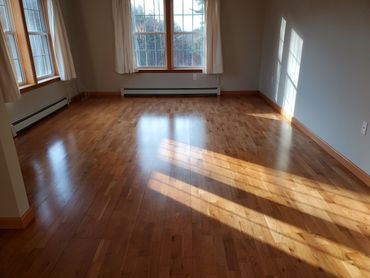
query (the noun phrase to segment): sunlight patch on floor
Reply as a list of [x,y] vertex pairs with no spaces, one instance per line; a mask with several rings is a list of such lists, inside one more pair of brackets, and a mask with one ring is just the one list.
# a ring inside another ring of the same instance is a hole
[[[272,247],[282,251],[289,255],[300,259],[308,263],[313,266],[320,267],[333,274],[338,276],[338,273],[334,273],[330,265],[334,263],[343,271],[347,268],[358,272],[363,271],[370,273],[370,268],[367,257],[351,249],[298,228],[233,202],[195,186],[158,172],[153,172],[148,185],[150,189],[161,194],[206,216],[216,220],[232,228],[241,233],[251,237]],[[330,259],[329,265],[322,263]],[[267,234],[271,236],[263,236]]]

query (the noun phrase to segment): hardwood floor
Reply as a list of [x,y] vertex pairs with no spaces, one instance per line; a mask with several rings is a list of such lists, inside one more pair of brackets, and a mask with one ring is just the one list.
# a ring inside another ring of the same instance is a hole
[[300,132],[290,126],[262,100],[256,97],[196,98],[92,98],[84,102],[78,102],[35,126],[16,139],[16,143],[29,198],[36,211],[36,221],[25,231],[0,231],[0,277],[261,277],[370,277],[370,190]]

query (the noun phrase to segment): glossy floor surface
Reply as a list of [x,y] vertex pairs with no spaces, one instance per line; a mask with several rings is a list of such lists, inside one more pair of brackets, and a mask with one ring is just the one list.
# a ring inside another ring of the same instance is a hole
[[200,98],[126,98],[94,98],[76,103],[30,129],[16,139],[16,143],[29,198],[36,211],[36,221],[25,231],[0,231],[0,277],[267,277],[370,277],[370,190],[306,137],[283,120],[262,100],[256,97]]

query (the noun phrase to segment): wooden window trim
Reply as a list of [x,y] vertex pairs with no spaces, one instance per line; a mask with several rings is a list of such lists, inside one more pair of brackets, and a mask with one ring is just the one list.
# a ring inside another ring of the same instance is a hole
[[167,66],[167,70],[173,70],[173,61],[172,54],[173,50],[172,41],[173,37],[172,36],[172,32],[173,26],[172,28],[173,23],[172,16],[172,0],[164,0],[165,2],[165,11],[166,15],[165,19],[166,25],[166,44]]
[[59,81],[61,80],[59,76],[51,76],[53,77],[46,78],[38,81],[37,84],[29,84],[19,87],[21,93],[26,93],[34,90],[38,88],[46,86]]
[[53,69],[53,75],[46,78],[38,79],[37,78],[32,52],[26,21],[23,4],[22,0],[9,0],[10,5],[10,9],[13,16],[17,41],[20,54],[20,60],[23,68],[24,74],[25,84],[22,84],[19,88],[21,93],[29,92],[37,88],[45,86],[55,82],[60,81],[60,79],[56,64],[55,55],[52,43],[49,26],[49,20],[47,12],[47,4],[46,0],[40,0],[42,6],[45,23],[47,30],[51,54]]
[[166,68],[139,68],[137,73],[203,73],[203,70],[200,68],[174,68],[173,51],[174,53],[173,44],[173,0],[164,0],[165,15],[166,37],[166,61],[167,65]]
[[203,73],[203,70],[201,69],[190,69],[182,68],[180,69],[139,69],[138,73]]

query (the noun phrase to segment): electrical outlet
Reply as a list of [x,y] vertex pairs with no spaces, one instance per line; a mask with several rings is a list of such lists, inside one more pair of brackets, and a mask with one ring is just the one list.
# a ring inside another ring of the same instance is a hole
[[196,81],[198,78],[198,76],[195,72],[193,75],[193,81]]
[[361,134],[365,136],[367,133],[368,126],[368,122],[364,121],[362,125],[361,132]]

